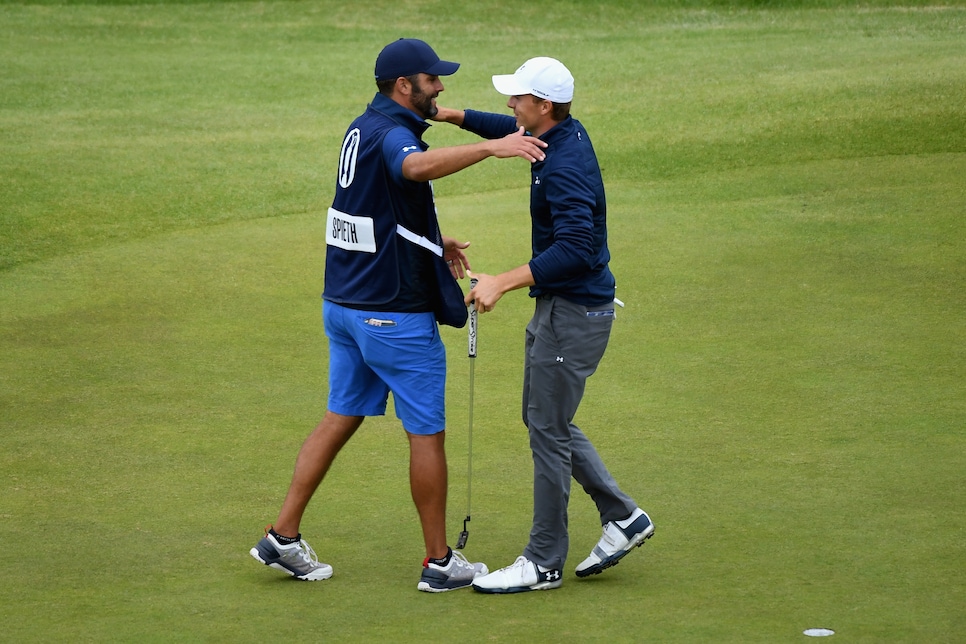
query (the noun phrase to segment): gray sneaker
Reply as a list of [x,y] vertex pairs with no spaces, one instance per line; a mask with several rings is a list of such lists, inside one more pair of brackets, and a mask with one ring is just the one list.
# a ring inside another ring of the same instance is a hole
[[453,550],[449,566],[443,567],[430,562],[428,558],[424,562],[424,566],[420,581],[417,586],[418,590],[428,592],[445,592],[451,590],[468,587],[476,577],[488,574],[488,567],[482,563],[470,563],[460,551]]
[[319,562],[317,555],[308,543],[300,538],[298,542],[288,545],[281,545],[270,532],[265,535],[250,551],[250,555],[259,562],[286,573],[300,580],[310,581],[325,580],[332,576],[333,570],[330,565]]

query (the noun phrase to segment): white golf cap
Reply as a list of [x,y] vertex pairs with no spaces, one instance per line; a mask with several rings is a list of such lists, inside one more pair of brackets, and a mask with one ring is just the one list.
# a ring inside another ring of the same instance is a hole
[[529,94],[557,103],[568,103],[572,101],[574,90],[574,78],[568,69],[558,60],[547,57],[536,57],[528,60],[519,67],[514,74],[492,76],[493,85],[499,93],[509,96],[515,96]]

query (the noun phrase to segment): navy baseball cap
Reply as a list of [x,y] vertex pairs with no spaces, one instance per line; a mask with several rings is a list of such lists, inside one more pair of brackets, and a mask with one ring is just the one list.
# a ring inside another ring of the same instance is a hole
[[441,60],[431,47],[421,40],[402,38],[385,46],[378,56],[375,65],[375,81],[392,80],[393,79],[422,73],[439,76],[451,75],[456,72],[460,65],[458,63]]

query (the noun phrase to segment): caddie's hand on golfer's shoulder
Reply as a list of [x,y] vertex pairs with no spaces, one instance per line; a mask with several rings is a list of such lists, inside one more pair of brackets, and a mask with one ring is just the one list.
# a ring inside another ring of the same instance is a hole
[[544,150],[548,144],[536,137],[525,134],[525,128],[521,125],[516,131],[501,138],[491,142],[495,144],[494,156],[501,158],[507,158],[515,156],[519,156],[532,162],[545,160],[546,156]]

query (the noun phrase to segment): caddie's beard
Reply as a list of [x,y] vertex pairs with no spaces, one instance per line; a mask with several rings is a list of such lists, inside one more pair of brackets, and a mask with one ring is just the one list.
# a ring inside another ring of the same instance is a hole
[[428,119],[434,117],[438,112],[438,108],[433,104],[433,100],[436,98],[437,94],[429,94],[424,92],[417,84],[413,84],[411,99],[413,106],[424,118]]

